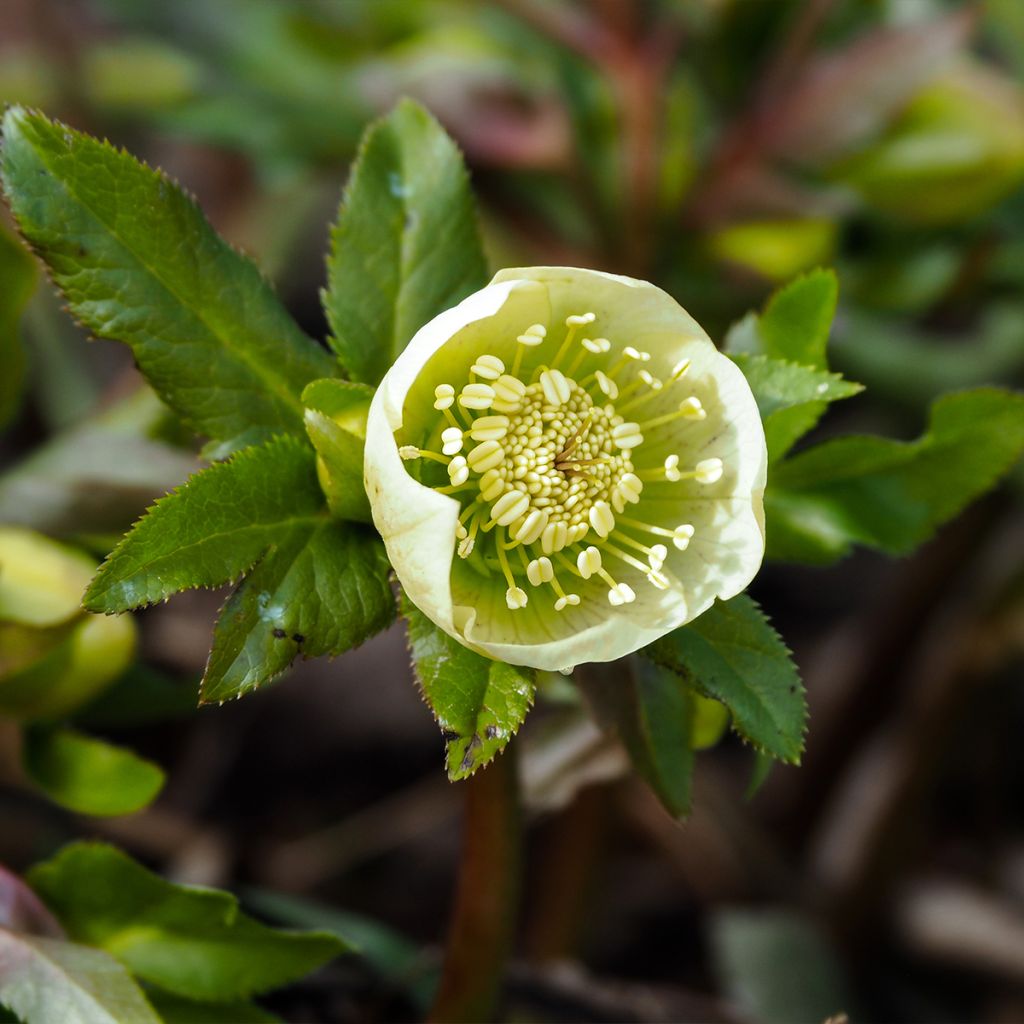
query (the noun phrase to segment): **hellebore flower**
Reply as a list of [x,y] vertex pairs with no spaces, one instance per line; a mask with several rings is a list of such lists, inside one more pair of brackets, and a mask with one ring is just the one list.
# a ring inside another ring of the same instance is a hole
[[762,501],[767,459],[763,429],[753,396],[739,368],[718,352],[702,329],[668,294],[645,282],[588,270],[543,267],[502,270],[490,284],[423,326],[386,374],[371,405],[367,425],[365,480],[373,517],[405,594],[440,628],[481,654],[517,665],[564,671],[581,662],[611,660],[637,650],[747,587],[764,554]]

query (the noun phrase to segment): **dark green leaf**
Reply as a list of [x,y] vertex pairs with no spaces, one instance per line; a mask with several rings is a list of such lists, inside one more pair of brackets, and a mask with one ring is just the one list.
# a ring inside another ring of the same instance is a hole
[[672,669],[709,696],[718,699],[730,709],[735,730],[758,749],[784,761],[799,763],[807,715],[802,684],[788,650],[755,602],[744,594],[725,602],[718,602],[688,625],[675,630],[645,649],[645,654],[664,667]]
[[324,304],[333,335],[331,342],[342,364],[355,379],[376,384],[419,328],[436,315],[487,283],[487,268],[481,245],[468,178],[458,149],[433,117],[408,99],[367,130],[333,231]]
[[18,330],[22,312],[35,287],[36,279],[35,268],[29,255],[0,224],[0,427],[4,426],[17,410],[21,397],[26,365],[25,350]]
[[162,1024],[123,966],[103,952],[55,939],[16,934],[0,927],[0,1003],[12,1010],[27,1024]]
[[694,712],[690,687],[678,674],[643,659],[633,659],[608,666],[592,666],[583,678],[584,689],[603,728],[618,736],[628,753],[634,769],[650,786],[669,813],[676,817],[686,816],[690,810],[694,755],[692,742],[693,738]]
[[280,1018],[249,1002],[198,1002],[157,991],[149,992],[149,999],[164,1024],[282,1024]]
[[290,537],[306,533],[325,520],[324,500],[316,476],[313,454],[303,440],[281,437],[262,446],[241,450],[230,461],[213,465],[193,477],[177,491],[159,500],[110,554],[86,592],[85,603],[90,610],[112,613],[149,604],[185,589],[218,586],[236,579],[252,567],[271,546],[285,544]]
[[195,681],[184,680],[141,663],[136,663],[96,699],[75,713],[75,723],[93,729],[120,728],[143,725],[177,719],[190,715],[196,708]]
[[734,1003],[744,1019],[772,1024],[808,1024],[835,1019],[852,1008],[839,962],[824,936],[807,920],[784,911],[760,911],[731,910],[718,913],[713,921],[712,940],[716,968],[724,993]]
[[739,354],[732,357],[745,375],[757,402],[764,426],[770,459],[774,461],[782,457],[802,435],[814,427],[830,402],[850,397],[863,390],[861,385],[843,379],[840,375],[764,355]]
[[236,898],[227,892],[172,884],[150,872],[116,849],[103,844],[77,843],[66,847],[53,859],[32,869],[28,880],[74,940],[108,951],[141,980],[177,995],[196,1000],[227,1001],[246,999],[298,979],[346,950],[344,944],[331,934],[274,930],[240,912]]
[[532,704],[534,695],[534,671],[491,660],[468,649],[439,629],[403,596],[402,610],[408,621],[408,636],[416,678],[441,730],[446,743],[446,759],[449,778],[454,781],[468,777],[495,757],[516,733]]
[[194,202],[166,177],[111,146],[23,109],[11,108],[3,120],[2,185],[22,233],[48,266],[76,316],[96,335],[129,343],[143,372],[165,400],[196,429],[214,439],[228,441],[254,429],[261,438],[283,431],[299,433],[303,427],[300,394],[307,381],[331,374],[331,358],[299,330],[252,263],[230,247],[213,231]]
[[25,733],[23,753],[23,766],[27,776],[57,804],[78,813],[100,816],[130,814],[142,809],[154,800],[163,787],[165,776],[159,766],[127,750],[67,729],[32,728]]
[[201,687],[202,702],[220,702],[258,687],[286,669],[298,654],[308,657],[340,654],[388,626],[395,617],[395,605],[388,580],[389,566],[380,540],[367,528],[338,521],[325,521],[284,533],[226,603],[215,630],[213,646]]
[[338,936],[360,956],[383,978],[406,991],[415,1004],[425,1013],[431,1003],[437,987],[438,977],[437,966],[418,944],[413,942],[384,923],[349,911],[327,906],[288,894],[263,889],[249,890],[244,893],[246,903],[273,921],[293,927],[326,930]]
[[931,408],[928,430],[917,441],[903,442],[873,436],[851,436],[823,443],[782,463],[775,471],[766,499],[770,557],[825,563],[841,556],[857,543],[897,554],[910,551],[975,498],[990,488],[1017,460],[1024,449],[1024,395],[995,389],[979,389],[942,397]]

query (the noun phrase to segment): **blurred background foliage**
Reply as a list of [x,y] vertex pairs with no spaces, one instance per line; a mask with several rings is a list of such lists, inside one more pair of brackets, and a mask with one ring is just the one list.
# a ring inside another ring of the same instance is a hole
[[[819,264],[835,265],[842,285],[831,362],[868,389],[832,413],[824,428],[916,435],[933,396],[970,385],[1024,383],[1024,8],[1018,0],[579,0],[6,0],[0,7],[0,99],[36,106],[161,166],[195,194],[219,230],[258,259],[304,327],[319,337],[326,233],[362,128],[403,94],[419,98],[460,142],[471,168],[492,265],[575,264],[646,277],[668,289],[718,338],[783,280]],[[680,828],[625,771],[624,755],[582,716],[575,690],[554,678],[522,738],[524,787],[533,813],[524,927],[504,1001],[510,1019],[814,1021],[845,1008],[855,1019],[1008,1021],[1024,1019],[1024,767],[1018,739],[1024,726],[1024,522],[1020,475],[903,565],[862,553],[823,573],[768,567],[755,586],[806,673],[813,722],[803,768],[776,770],[753,802],[743,802],[750,759],[713,707],[697,709],[694,744],[700,755],[694,817]],[[194,445],[113,344],[85,344],[4,222],[0,224],[0,712],[0,862],[21,870],[75,835],[110,837],[172,878],[231,887],[280,923],[338,928],[364,949],[277,999],[286,1019],[336,1021],[414,1018],[428,1001],[455,870],[458,793],[443,780],[437,731],[411,685],[401,633],[392,632],[333,664],[301,664],[288,680],[235,706],[189,713],[219,595],[198,595],[126,620],[89,620],[66,595],[147,504],[198,466]],[[90,801],[97,770],[125,780],[112,807]],[[158,802],[133,818],[107,817],[148,803],[164,780]]]

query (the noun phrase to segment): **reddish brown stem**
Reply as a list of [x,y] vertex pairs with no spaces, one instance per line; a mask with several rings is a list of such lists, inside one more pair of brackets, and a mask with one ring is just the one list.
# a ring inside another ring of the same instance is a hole
[[466,799],[462,856],[458,886],[439,990],[428,1020],[448,1024],[491,1020],[513,939],[519,903],[521,871],[521,817],[513,744],[493,763],[464,783]]

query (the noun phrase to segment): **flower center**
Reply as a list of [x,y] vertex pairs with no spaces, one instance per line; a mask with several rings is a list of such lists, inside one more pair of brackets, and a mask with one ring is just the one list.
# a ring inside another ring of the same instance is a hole
[[[525,607],[529,599],[523,585],[552,588],[556,611],[580,604],[580,595],[564,589],[558,574],[586,582],[596,576],[607,586],[609,603],[618,606],[636,599],[629,584],[615,580],[605,563],[605,556],[642,572],[651,585],[664,590],[671,582],[662,570],[668,551],[663,543],[648,544],[651,535],[671,539],[675,547],[684,551],[694,531],[687,523],[670,529],[624,515],[628,506],[639,504],[645,481],[714,483],[723,473],[720,459],[706,459],[690,472],[680,471],[678,455],[670,455],[659,468],[637,471],[632,460],[645,441],[644,431],[657,433],[677,421],[705,419],[705,411],[696,397],[685,398],[674,411],[645,420],[626,418],[685,375],[689,362],[678,365],[665,383],[642,368],[650,355],[627,346],[610,366],[604,359],[613,348],[606,338],[583,338],[564,371],[560,366],[573,349],[578,329],[597,320],[592,312],[566,318],[566,332],[553,357],[527,374],[520,371],[526,352],[550,346],[545,325],[531,325],[517,339],[516,358],[508,373],[503,360],[489,353],[477,357],[461,390],[445,383],[436,387],[434,407],[443,418],[440,453],[409,446],[399,448],[403,459],[426,459],[446,465],[449,483],[436,489],[458,498],[463,506],[457,527],[458,555],[485,574],[500,571],[507,581],[506,601],[510,610]],[[606,367],[576,378],[586,361],[603,361]],[[632,379],[619,384],[628,367]]]

